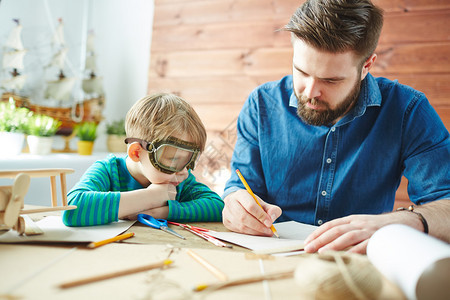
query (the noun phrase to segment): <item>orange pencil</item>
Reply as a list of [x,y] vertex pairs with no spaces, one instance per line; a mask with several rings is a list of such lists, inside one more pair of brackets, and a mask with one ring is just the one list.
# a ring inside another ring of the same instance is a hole
[[104,240],[95,242],[92,242],[86,246],[89,248],[94,248],[110,243],[117,241],[123,240],[131,237],[135,235],[134,234],[133,232],[130,233],[122,234],[109,239]]
[[[253,198],[258,205],[263,209],[261,205],[257,199],[255,195],[249,186],[241,173],[238,169],[236,169],[236,173],[237,173],[240,179],[244,185],[247,191]],[[277,231],[273,225],[272,224],[271,229],[272,231],[277,238],[279,238]]]

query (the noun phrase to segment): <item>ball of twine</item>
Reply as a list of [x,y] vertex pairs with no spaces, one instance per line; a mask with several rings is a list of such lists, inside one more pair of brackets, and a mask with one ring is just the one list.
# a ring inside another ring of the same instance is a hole
[[377,299],[381,293],[383,284],[381,275],[377,270],[364,255],[346,253],[342,252],[328,251],[326,253],[320,254],[306,254],[302,257],[300,262],[295,271],[295,281],[301,288],[304,297],[319,300],[323,299],[350,300]]

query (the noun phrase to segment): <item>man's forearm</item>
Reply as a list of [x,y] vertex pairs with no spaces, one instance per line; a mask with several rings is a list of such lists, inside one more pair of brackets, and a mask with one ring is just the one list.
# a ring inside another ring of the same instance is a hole
[[422,214],[426,220],[428,224],[429,231],[429,235],[436,237],[446,242],[450,243],[450,199],[444,199],[417,206],[415,206],[414,210]]

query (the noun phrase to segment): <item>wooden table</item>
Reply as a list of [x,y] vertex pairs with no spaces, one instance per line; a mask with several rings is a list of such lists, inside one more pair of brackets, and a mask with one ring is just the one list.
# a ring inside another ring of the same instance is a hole
[[[91,249],[79,244],[0,244],[0,299],[6,295],[23,299],[206,299],[246,300],[257,299],[277,299],[282,300],[301,299],[301,291],[293,278],[261,282],[231,287],[213,291],[194,292],[192,288],[203,283],[213,284],[221,281],[186,253],[186,249],[191,249],[227,276],[230,280],[259,275],[263,272],[269,273],[294,270],[301,258],[300,256],[283,257],[267,256],[258,256],[246,249],[236,246],[231,249],[218,247],[178,227],[169,225],[176,231],[186,237],[186,241],[161,231],[136,223],[128,231],[136,233],[134,237],[119,243],[114,243]],[[133,274],[61,290],[58,285],[65,282],[157,262],[168,258],[171,249],[174,249],[169,257],[173,262],[172,266],[164,270],[157,269]],[[393,299],[402,299],[401,293],[387,281],[383,293]],[[221,231],[226,230],[221,223],[192,223],[195,225]],[[38,215],[33,218],[42,217]]]

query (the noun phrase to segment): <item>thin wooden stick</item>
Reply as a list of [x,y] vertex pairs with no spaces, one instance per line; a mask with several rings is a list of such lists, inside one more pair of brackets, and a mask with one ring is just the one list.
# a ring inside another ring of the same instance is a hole
[[207,289],[213,289],[215,290],[233,286],[241,285],[246,284],[258,282],[266,280],[274,280],[279,279],[290,278],[294,276],[294,270],[290,270],[292,271],[287,271],[283,272],[268,274],[256,276],[234,280],[229,281],[224,283],[206,284],[201,284],[194,287],[194,291],[201,291]]
[[24,173],[30,176],[31,177],[41,177],[56,176],[62,173],[66,174],[70,174],[75,172],[75,169],[59,168],[51,169],[47,169],[43,168],[45,169],[33,169],[11,170],[1,170],[0,173],[0,178],[14,178],[20,173]]
[[68,206],[61,206],[40,208],[32,209],[22,209],[20,212],[20,214],[29,214],[54,211],[68,210],[72,210],[77,208],[78,207],[74,205],[70,205]]
[[186,252],[193,258],[203,266],[220,280],[223,281],[227,281],[228,279],[227,275],[222,272],[218,269],[212,265],[196,253],[189,249],[187,249]]
[[67,190],[66,179],[66,175],[65,173],[61,173],[60,176],[61,191],[62,199],[62,204],[63,206],[67,206]]
[[117,277],[131,274],[145,271],[157,268],[161,268],[172,264],[173,260],[165,260],[163,261],[143,266],[128,269],[100,275],[90,277],[78,280],[63,283],[58,286],[61,288],[69,288],[90,283],[113,278]]
[[51,197],[52,207],[56,207],[57,205],[57,193],[56,180],[56,176],[50,176],[51,186]]

